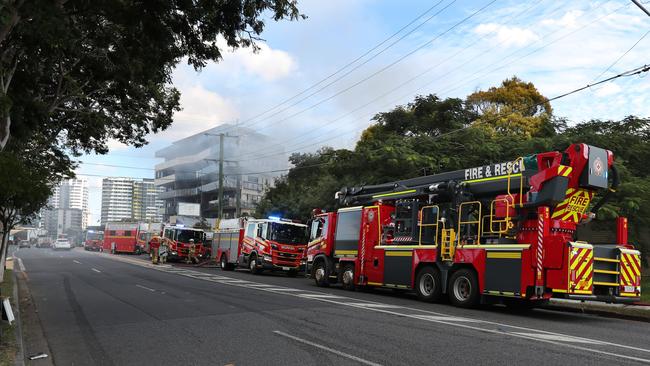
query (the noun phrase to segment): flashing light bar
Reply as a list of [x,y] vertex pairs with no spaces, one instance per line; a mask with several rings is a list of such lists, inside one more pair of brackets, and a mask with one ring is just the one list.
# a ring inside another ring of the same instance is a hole
[[269,216],[268,219],[271,220],[280,221],[281,219],[281,217],[277,216]]

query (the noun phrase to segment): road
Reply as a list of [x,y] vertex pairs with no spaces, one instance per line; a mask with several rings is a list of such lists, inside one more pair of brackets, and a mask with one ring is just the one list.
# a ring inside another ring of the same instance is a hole
[[47,249],[22,249],[14,255],[22,260],[30,290],[56,365],[428,365],[432,364],[485,365],[523,364],[533,365],[650,364],[650,328],[649,323],[538,309],[527,313],[513,313],[508,309],[495,306],[476,310],[461,309],[445,304],[420,303],[412,295],[379,290],[350,292],[337,288],[318,288],[310,280],[271,274],[256,276],[243,271],[223,272],[214,268],[199,269],[168,266],[153,266],[136,256],[114,256],[77,250],[60,252]]

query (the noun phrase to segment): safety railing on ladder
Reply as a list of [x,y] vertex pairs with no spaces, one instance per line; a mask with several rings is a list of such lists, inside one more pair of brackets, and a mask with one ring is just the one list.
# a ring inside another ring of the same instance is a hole
[[[457,241],[460,246],[467,244],[471,240],[474,242],[471,244],[480,244],[481,232],[482,205],[480,201],[470,201],[468,202],[464,202],[459,205],[458,214],[458,222]],[[475,230],[472,230],[471,224],[476,226]],[[469,236],[468,232],[472,232],[476,234]],[[467,220],[463,218],[467,216]]]
[[[424,206],[420,209],[419,214],[419,236],[418,245],[438,245],[439,225],[439,206],[435,205],[429,206]],[[425,230],[428,228],[435,228],[432,234],[433,240],[432,242],[428,240],[431,235],[426,235],[427,237],[423,244],[423,230],[427,231]]]

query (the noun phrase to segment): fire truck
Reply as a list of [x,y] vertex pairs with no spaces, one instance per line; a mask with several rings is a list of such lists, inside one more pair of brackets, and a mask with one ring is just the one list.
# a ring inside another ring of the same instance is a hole
[[102,230],[92,229],[87,229],[85,233],[84,250],[97,251],[101,249],[103,245],[104,233]]
[[[205,239],[205,235],[204,231],[200,229],[188,228],[181,225],[165,225],[162,231],[162,235],[153,236],[149,242],[150,251],[156,250],[160,247],[161,243],[165,243],[167,247],[167,260],[187,260],[189,254],[192,254],[192,249],[197,258],[204,257],[209,250],[204,246]],[[193,249],[190,247],[194,245]]]
[[[590,221],[617,188],[619,181],[612,151],[581,143],[572,145],[562,152],[554,151],[535,154],[507,162],[381,184],[342,188],[335,196],[344,207],[335,212],[314,212],[307,253],[309,273],[319,287],[339,282],[346,289],[364,286],[414,290],[422,300],[435,301],[446,295],[455,306],[469,307],[485,302],[535,306],[552,297],[613,302],[634,302],[640,300],[640,254],[627,240],[627,218],[619,217],[615,223],[617,240],[603,245],[576,240],[576,227]],[[602,193],[597,202],[588,209],[596,193]]]
[[307,241],[307,225],[294,222],[290,220],[277,217],[270,217],[266,219],[253,219],[246,221],[242,221],[241,228],[237,229],[217,230],[213,236],[213,251],[223,270],[231,270],[239,266],[248,268],[252,274],[260,274],[263,270],[284,271],[289,277],[294,277],[306,266],[304,257]]
[[140,253],[142,249],[137,243],[138,223],[134,222],[107,222],[104,229],[103,250],[114,254],[121,253]]

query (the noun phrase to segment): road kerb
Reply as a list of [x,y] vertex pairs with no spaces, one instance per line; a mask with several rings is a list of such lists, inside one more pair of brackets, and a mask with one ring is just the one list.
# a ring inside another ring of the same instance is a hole
[[545,307],[554,310],[581,312],[595,314],[606,316],[626,318],[650,322],[650,306],[619,304],[610,304],[601,302],[569,300],[563,299],[551,299]]

